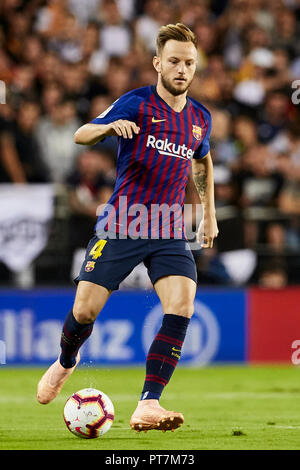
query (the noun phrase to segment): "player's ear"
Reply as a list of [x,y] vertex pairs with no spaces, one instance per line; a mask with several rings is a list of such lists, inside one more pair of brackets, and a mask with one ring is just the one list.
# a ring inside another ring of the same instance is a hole
[[161,70],[161,60],[159,56],[154,56],[153,59],[153,65],[155,69],[159,74]]

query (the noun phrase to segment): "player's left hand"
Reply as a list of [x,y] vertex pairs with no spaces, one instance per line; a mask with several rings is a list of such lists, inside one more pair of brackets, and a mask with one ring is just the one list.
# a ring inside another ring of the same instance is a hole
[[214,240],[218,235],[219,231],[217,225],[216,217],[215,214],[206,213],[200,222],[197,234],[197,242],[200,243],[202,248],[212,248]]

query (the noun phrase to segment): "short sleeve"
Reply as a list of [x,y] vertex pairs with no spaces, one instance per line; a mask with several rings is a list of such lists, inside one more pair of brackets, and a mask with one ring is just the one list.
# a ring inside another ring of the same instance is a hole
[[207,125],[206,125],[204,138],[199,146],[196,150],[193,157],[195,159],[200,159],[206,156],[210,150],[210,145],[209,141],[211,132],[211,128],[212,124],[211,119],[211,115],[209,114],[207,118]]
[[138,108],[137,104],[137,100],[135,96],[128,97],[124,95],[117,100],[103,112],[101,114],[91,121],[91,123],[98,124],[108,124],[112,122],[116,121],[120,119],[129,120],[135,122],[137,117],[137,112]]

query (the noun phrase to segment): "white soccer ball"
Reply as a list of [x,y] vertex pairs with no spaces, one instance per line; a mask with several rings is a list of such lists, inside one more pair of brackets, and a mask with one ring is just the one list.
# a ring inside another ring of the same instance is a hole
[[86,388],[74,393],[67,401],[64,408],[63,416],[67,427],[72,433],[79,437],[89,439],[100,437],[104,435],[110,428],[114,419],[114,407],[112,402],[108,396],[101,391],[93,388]]

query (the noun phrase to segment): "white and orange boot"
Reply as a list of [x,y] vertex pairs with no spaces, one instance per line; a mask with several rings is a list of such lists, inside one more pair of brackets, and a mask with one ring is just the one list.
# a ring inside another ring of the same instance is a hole
[[130,423],[131,428],[138,432],[152,430],[160,430],[164,432],[169,430],[173,431],[184,423],[184,418],[182,414],[177,412],[172,411],[168,411],[161,407],[158,400],[151,399],[149,400],[142,400],[138,402],[138,405],[131,418]]
[[38,384],[37,391],[37,399],[39,403],[43,404],[47,404],[56,398],[63,386],[66,381],[72,373],[78,364],[80,360],[80,355],[78,352],[75,365],[71,368],[65,369],[60,363],[58,359],[49,367],[42,377]]

